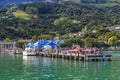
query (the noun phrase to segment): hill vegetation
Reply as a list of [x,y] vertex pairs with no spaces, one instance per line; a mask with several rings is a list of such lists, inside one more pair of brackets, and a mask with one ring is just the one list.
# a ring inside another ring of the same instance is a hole
[[[24,38],[22,39],[30,38],[33,36],[37,36],[37,38],[40,38],[45,36],[43,35],[47,35],[47,39],[48,37],[52,37],[48,35],[57,36],[63,35],[71,33],[76,33],[80,31],[82,31],[86,32],[85,38],[93,38],[98,39],[104,41],[104,40],[107,41],[110,37],[115,36],[111,34],[116,34],[118,39],[120,38],[120,36],[116,33],[112,33],[108,30],[106,30],[106,27],[108,27],[116,25],[120,25],[120,6],[104,7],[98,7],[91,5],[80,4],[71,2],[50,3],[46,2],[39,2],[41,3],[36,3],[22,4],[17,7],[12,8],[5,10],[0,11],[0,31],[1,29],[0,36],[1,36],[0,39],[2,40],[6,38],[15,39]],[[95,30],[93,29],[98,30],[98,33],[94,34],[90,31]],[[108,34],[110,34],[112,35],[108,37]],[[87,39],[93,41],[95,40]],[[101,34],[101,30],[103,31]],[[104,37],[104,39],[102,38],[100,37]]]
[[66,1],[70,1],[83,4],[88,4],[92,5],[95,4],[93,5],[97,4],[98,7],[109,6],[120,5],[120,0],[3,0],[0,2],[0,10],[5,8],[9,8],[15,5],[17,5],[17,6],[21,4],[22,2],[22,4],[26,4],[34,2],[61,2],[62,1],[62,2]]
[[13,12],[13,15],[17,18],[23,19],[26,20],[30,20],[30,18],[28,14],[22,11],[15,11],[17,12]]
[[118,5],[120,6],[120,0],[61,0],[64,1],[70,1],[82,4],[91,5],[98,7],[110,7]]
[[120,0],[60,0],[63,1],[71,1],[79,3],[95,3],[100,4],[103,3],[101,4],[108,3],[120,3]]

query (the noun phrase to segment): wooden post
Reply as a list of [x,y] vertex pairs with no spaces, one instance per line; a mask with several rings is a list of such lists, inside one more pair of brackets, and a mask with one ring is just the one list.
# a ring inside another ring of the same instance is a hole
[[83,60],[88,61],[88,57],[85,53],[85,59]]

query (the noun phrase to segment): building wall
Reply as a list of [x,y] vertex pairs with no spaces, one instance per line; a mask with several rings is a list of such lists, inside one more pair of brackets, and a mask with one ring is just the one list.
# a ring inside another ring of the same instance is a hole
[[0,42],[0,51],[3,51],[7,49],[13,49],[15,46],[15,42]]

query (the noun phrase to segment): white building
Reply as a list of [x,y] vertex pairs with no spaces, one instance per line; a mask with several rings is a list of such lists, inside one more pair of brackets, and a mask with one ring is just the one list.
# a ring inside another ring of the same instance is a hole
[[15,48],[15,42],[1,42],[0,40],[0,51],[3,51],[7,49],[11,49]]
[[115,25],[115,31],[120,31],[120,25]]

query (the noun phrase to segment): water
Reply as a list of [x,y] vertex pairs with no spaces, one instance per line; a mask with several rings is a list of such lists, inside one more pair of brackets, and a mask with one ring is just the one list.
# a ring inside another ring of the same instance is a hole
[[[0,80],[120,80],[120,75],[119,77],[120,71],[120,52],[106,52],[107,53],[113,54],[113,59],[113,61],[109,62],[87,62],[79,61],[67,60],[51,58],[39,57],[32,56],[28,56],[16,55],[4,54],[0,54]],[[112,53],[116,53],[114,54]]]

